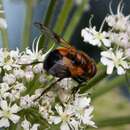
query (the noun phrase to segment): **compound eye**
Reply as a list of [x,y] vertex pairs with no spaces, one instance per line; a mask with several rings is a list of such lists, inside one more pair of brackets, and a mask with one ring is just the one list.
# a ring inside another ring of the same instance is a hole
[[73,61],[72,59],[72,64],[75,65],[79,65],[79,63],[75,58]]

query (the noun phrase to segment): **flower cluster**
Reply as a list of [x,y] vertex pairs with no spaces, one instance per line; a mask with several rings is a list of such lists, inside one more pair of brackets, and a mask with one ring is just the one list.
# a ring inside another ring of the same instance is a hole
[[82,95],[76,94],[74,100],[70,101],[69,103],[64,105],[65,106],[58,105],[60,104],[56,104],[55,108],[58,115],[56,116],[51,116],[51,119],[52,123],[57,124],[61,122],[61,124],[60,129],[63,130],[70,130],[70,129],[74,130],[78,130],[79,127],[81,129],[83,125],[89,125],[95,127],[96,127],[95,123],[92,121],[91,120],[92,117],[91,114],[93,110],[93,108],[94,107],[90,106],[90,98],[87,98],[86,95]]
[[[88,125],[94,127],[96,127],[94,122],[92,120],[92,116],[93,108],[90,104],[90,98],[85,94],[77,94],[79,93],[72,94],[73,87],[77,86],[77,83],[73,81],[69,78],[63,80],[55,84],[55,86],[50,89],[42,95],[42,93],[48,86],[52,82],[56,81],[58,79],[48,74],[47,74],[43,68],[44,60],[47,55],[52,49],[53,47],[48,50],[45,54],[40,50],[38,50],[38,45],[40,38],[40,36],[37,41],[38,42],[34,41],[32,50],[28,48],[24,51],[20,53],[19,49],[14,50],[0,49],[0,75],[1,73],[0,81],[1,79],[0,86],[0,128],[7,128],[11,126],[11,124],[15,125],[21,129],[26,130],[38,130],[43,129],[45,124],[42,123],[45,119],[48,126],[61,124],[60,129],[63,130],[72,130],[70,129],[76,130],[81,129],[82,126]],[[43,120],[40,123],[39,118]],[[35,121],[32,121],[32,116]],[[36,48],[34,45],[36,42]]]
[[[84,39],[84,42],[86,42],[94,46],[97,46],[101,48],[102,49],[101,56],[101,61],[106,67],[107,65],[107,74],[112,74],[112,73],[114,69],[116,70],[118,75],[121,75],[126,73],[126,71],[130,69],[130,19],[129,21],[130,15],[126,16],[124,16],[122,12],[123,8],[122,1],[121,1],[118,6],[117,10],[117,14],[114,14],[112,11],[111,6],[110,8],[111,14],[107,16],[106,17],[103,22],[101,27],[99,31],[96,30],[96,27],[92,27],[91,25],[88,29],[87,27],[81,31],[81,34]],[[109,29],[106,33],[106,31],[102,31],[103,26],[106,21],[107,24]]]

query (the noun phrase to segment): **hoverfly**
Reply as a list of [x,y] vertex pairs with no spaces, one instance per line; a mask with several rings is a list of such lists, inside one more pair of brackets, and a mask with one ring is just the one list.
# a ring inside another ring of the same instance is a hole
[[76,81],[80,84],[92,78],[96,73],[96,66],[94,60],[87,55],[87,54],[82,51],[77,50],[76,48],[72,46],[69,42],[65,41],[64,39],[54,32],[52,31],[48,28],[42,24],[40,23],[35,23],[35,24],[41,31],[43,33],[49,38],[53,40],[60,45],[63,46],[55,49],[49,53],[44,62],[43,67],[48,73],[52,75],[61,79],[66,78],[70,78],[70,77]]

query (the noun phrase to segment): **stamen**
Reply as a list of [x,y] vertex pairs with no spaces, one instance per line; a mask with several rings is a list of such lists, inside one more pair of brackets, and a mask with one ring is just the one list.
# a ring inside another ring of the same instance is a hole
[[111,0],[109,4],[109,9],[111,14],[114,15],[113,11],[112,10],[112,0]]
[[103,32],[102,31],[106,20],[105,17],[101,25],[99,32]]
[[35,49],[36,55],[38,53],[39,49],[39,43],[42,36],[43,35],[40,35],[37,40],[36,45],[36,51]]
[[37,39],[37,37],[33,40],[32,47],[32,52],[35,52],[35,48],[34,45]]
[[121,13],[123,0],[121,0],[117,8],[117,14],[120,14]]
[[95,15],[91,15],[90,19],[89,20],[89,27],[92,28],[92,20],[94,16]]
[[120,11],[122,13],[124,8],[124,4],[122,4]]

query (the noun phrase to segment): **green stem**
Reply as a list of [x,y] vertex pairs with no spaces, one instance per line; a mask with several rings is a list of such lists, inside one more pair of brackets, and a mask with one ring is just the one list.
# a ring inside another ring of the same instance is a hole
[[[3,48],[9,48],[9,44],[8,35],[7,29],[3,28],[0,30],[1,32],[2,40],[3,44]],[[2,5],[2,8],[0,9],[4,10],[3,6],[3,2],[4,1],[0,0],[0,5]],[[0,17],[5,18],[5,14],[3,12]]]
[[38,111],[32,108],[28,109],[28,112],[33,116],[35,121],[37,121],[37,123],[39,123],[43,125],[44,127],[48,127],[48,124],[46,120],[42,118],[41,114],[38,113]]
[[7,30],[3,29],[1,29],[1,32],[3,44],[3,48],[9,48],[9,44],[7,43],[9,43],[8,39],[8,35]]
[[97,126],[100,128],[102,127],[113,126],[118,126],[123,125],[130,124],[130,115],[128,116],[117,117],[113,117],[106,119],[107,118],[103,119],[100,119],[95,121]]
[[[44,24],[45,26],[49,27],[53,14],[54,10],[56,6],[56,1],[58,0],[51,0],[46,14]],[[43,34],[40,39],[39,49],[43,48],[44,46],[45,38]]]
[[64,39],[69,40],[71,37],[80,19],[84,11],[84,9],[87,5],[88,4],[88,0],[83,0],[82,2],[78,7],[74,13],[74,15],[73,15],[69,24],[67,27],[66,31],[65,29]]
[[49,26],[50,23],[52,18],[53,14],[56,4],[57,0],[51,0],[46,14],[44,24],[45,26]]
[[19,112],[19,114],[24,120],[24,116],[25,117],[28,119],[31,114],[33,117],[33,121],[36,123],[41,123],[39,124],[45,128],[46,127],[48,127],[48,123],[43,117],[42,119],[42,115],[38,112],[39,111],[33,108],[27,108],[29,109],[24,109]]
[[[109,81],[109,80],[104,81],[102,84],[96,86],[96,88],[95,88],[93,93],[92,94],[92,99],[98,98],[97,97],[102,95],[108,92],[114,88],[119,87],[125,83],[126,83],[126,79],[124,75],[122,76],[118,76],[112,80]],[[130,76],[130,74],[127,75]]]
[[9,129],[10,130],[18,130],[16,128],[16,124],[14,124],[11,122]]
[[33,2],[28,0],[27,2],[26,0],[26,11],[25,22],[23,23],[25,23],[23,32],[23,36],[22,41],[23,39],[22,44],[22,49],[23,49],[29,46],[30,36],[31,32],[30,34],[31,28],[32,23],[31,25],[32,21],[33,9]]
[[88,90],[93,87],[108,75],[106,75],[106,70],[104,66],[100,65],[97,67],[97,69],[98,71],[94,78],[93,78],[85,84],[81,85],[80,84],[81,89],[81,93],[82,93]]
[[54,29],[55,32],[60,33],[63,31],[65,24],[71,10],[73,4],[73,0],[66,0],[59,15],[55,26]]

